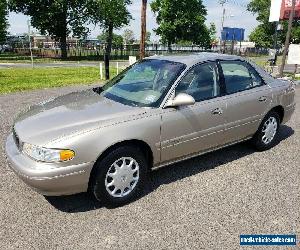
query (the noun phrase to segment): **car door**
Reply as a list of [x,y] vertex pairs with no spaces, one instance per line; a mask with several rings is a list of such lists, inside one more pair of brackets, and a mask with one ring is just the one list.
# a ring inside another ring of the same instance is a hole
[[224,143],[224,139],[222,134],[225,124],[224,114],[226,110],[226,104],[221,96],[218,70],[215,61],[197,65],[188,71],[178,84],[175,91],[175,96],[179,93],[186,93],[194,97],[196,103],[193,105],[174,108],[168,108],[164,109],[162,114],[161,137],[161,159],[162,163],[190,156]]
[[220,65],[222,70],[221,77],[225,86],[226,96],[225,100],[227,104],[226,114],[225,115],[227,124],[226,125],[226,129],[224,134],[226,143],[233,142],[253,135],[257,130],[262,119],[268,111],[272,98],[271,88],[266,84],[264,82],[260,76],[253,67],[246,62],[238,60],[239,61],[220,61]]

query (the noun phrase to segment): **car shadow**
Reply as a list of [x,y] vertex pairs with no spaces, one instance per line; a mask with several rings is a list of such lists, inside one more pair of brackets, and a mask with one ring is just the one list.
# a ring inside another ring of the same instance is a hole
[[[162,185],[171,183],[200,173],[208,170],[213,169],[251,154],[255,153],[257,151],[247,142],[243,142],[238,144],[215,151],[210,153],[177,163],[152,171],[149,176],[149,181],[145,187],[143,194],[138,199],[142,198],[155,190]],[[85,212],[101,208],[104,206],[87,193],[78,194],[69,196],[51,197],[44,197],[55,208],[63,212],[70,213]],[[294,131],[291,127],[284,125],[280,127],[278,140],[276,146],[293,135]]]

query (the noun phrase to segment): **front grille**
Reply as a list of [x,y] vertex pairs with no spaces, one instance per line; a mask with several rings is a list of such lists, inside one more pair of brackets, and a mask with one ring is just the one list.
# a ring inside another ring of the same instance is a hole
[[14,127],[12,133],[13,131],[13,138],[16,145],[19,150],[20,148],[20,141],[18,135],[17,135],[15,130]]

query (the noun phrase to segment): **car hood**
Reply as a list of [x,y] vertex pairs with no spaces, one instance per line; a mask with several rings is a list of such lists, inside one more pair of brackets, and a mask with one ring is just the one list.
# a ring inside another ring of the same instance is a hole
[[65,95],[30,107],[16,118],[14,128],[21,141],[43,146],[49,142],[68,135],[99,127],[113,124],[135,118],[140,115],[146,112],[145,108],[127,106],[113,101],[102,96],[90,89],[85,91],[77,92]]

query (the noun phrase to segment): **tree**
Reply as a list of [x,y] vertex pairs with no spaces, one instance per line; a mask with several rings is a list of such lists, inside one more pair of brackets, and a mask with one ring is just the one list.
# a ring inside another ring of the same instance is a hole
[[272,25],[259,24],[251,33],[249,36],[249,40],[253,42],[255,42],[255,46],[261,48],[270,48],[273,46],[274,42],[274,37],[273,39],[274,31],[275,27]]
[[146,34],[146,43],[151,43],[151,32],[147,31]]
[[153,12],[156,13],[156,20],[159,26],[155,31],[161,38],[162,42],[167,44],[171,51],[171,44],[176,42],[180,40],[193,42],[195,44],[205,47],[210,47],[209,32],[205,24],[207,12],[201,0],[155,0],[150,4]]
[[[255,42],[257,47],[269,48],[273,46],[275,38],[275,26],[276,26],[275,22],[269,24],[269,13],[271,4],[271,0],[252,0],[248,5],[248,10],[257,15],[257,20],[260,24],[252,31],[249,37],[250,41]],[[300,43],[300,23],[295,21],[293,25],[291,40],[296,43]],[[278,32],[278,41],[280,45],[284,43],[288,27],[288,21],[280,21],[283,27],[282,31]]]
[[7,8],[7,4],[6,0],[0,0],[0,44],[2,44],[6,42],[7,31],[8,25],[7,16],[8,12]]
[[89,11],[92,22],[99,25],[103,28],[107,35],[105,50],[104,60],[105,64],[105,74],[107,81],[109,78],[109,61],[111,52],[113,37],[113,30],[118,29],[125,25],[127,25],[132,17],[131,16],[127,8],[127,5],[131,4],[131,0],[91,0],[91,4],[89,6]]
[[141,59],[145,57],[145,52],[146,34],[146,14],[147,4],[147,0],[142,0],[141,17],[141,32],[140,49],[140,59]]
[[47,34],[56,40],[60,42],[61,52],[62,59],[67,57],[67,38],[70,33],[78,37],[82,36],[88,32],[88,29],[84,26],[87,20],[87,13],[86,9],[87,5],[87,1],[77,0],[67,1],[69,0],[54,0],[50,1],[38,0],[8,0],[10,10],[18,13],[22,13],[31,17],[31,22],[32,26],[40,30],[42,34]]
[[127,44],[133,44],[135,40],[134,32],[133,31],[129,29],[125,29],[123,35],[124,42]]
[[209,30],[210,39],[211,43],[213,43],[217,41],[217,31],[215,23],[210,23],[208,30]]
[[[119,48],[123,45],[123,37],[120,35],[113,33],[112,43],[112,47]],[[108,36],[107,32],[103,32],[101,35],[97,36],[97,39],[100,40],[100,41],[105,43],[107,40],[107,36]]]

